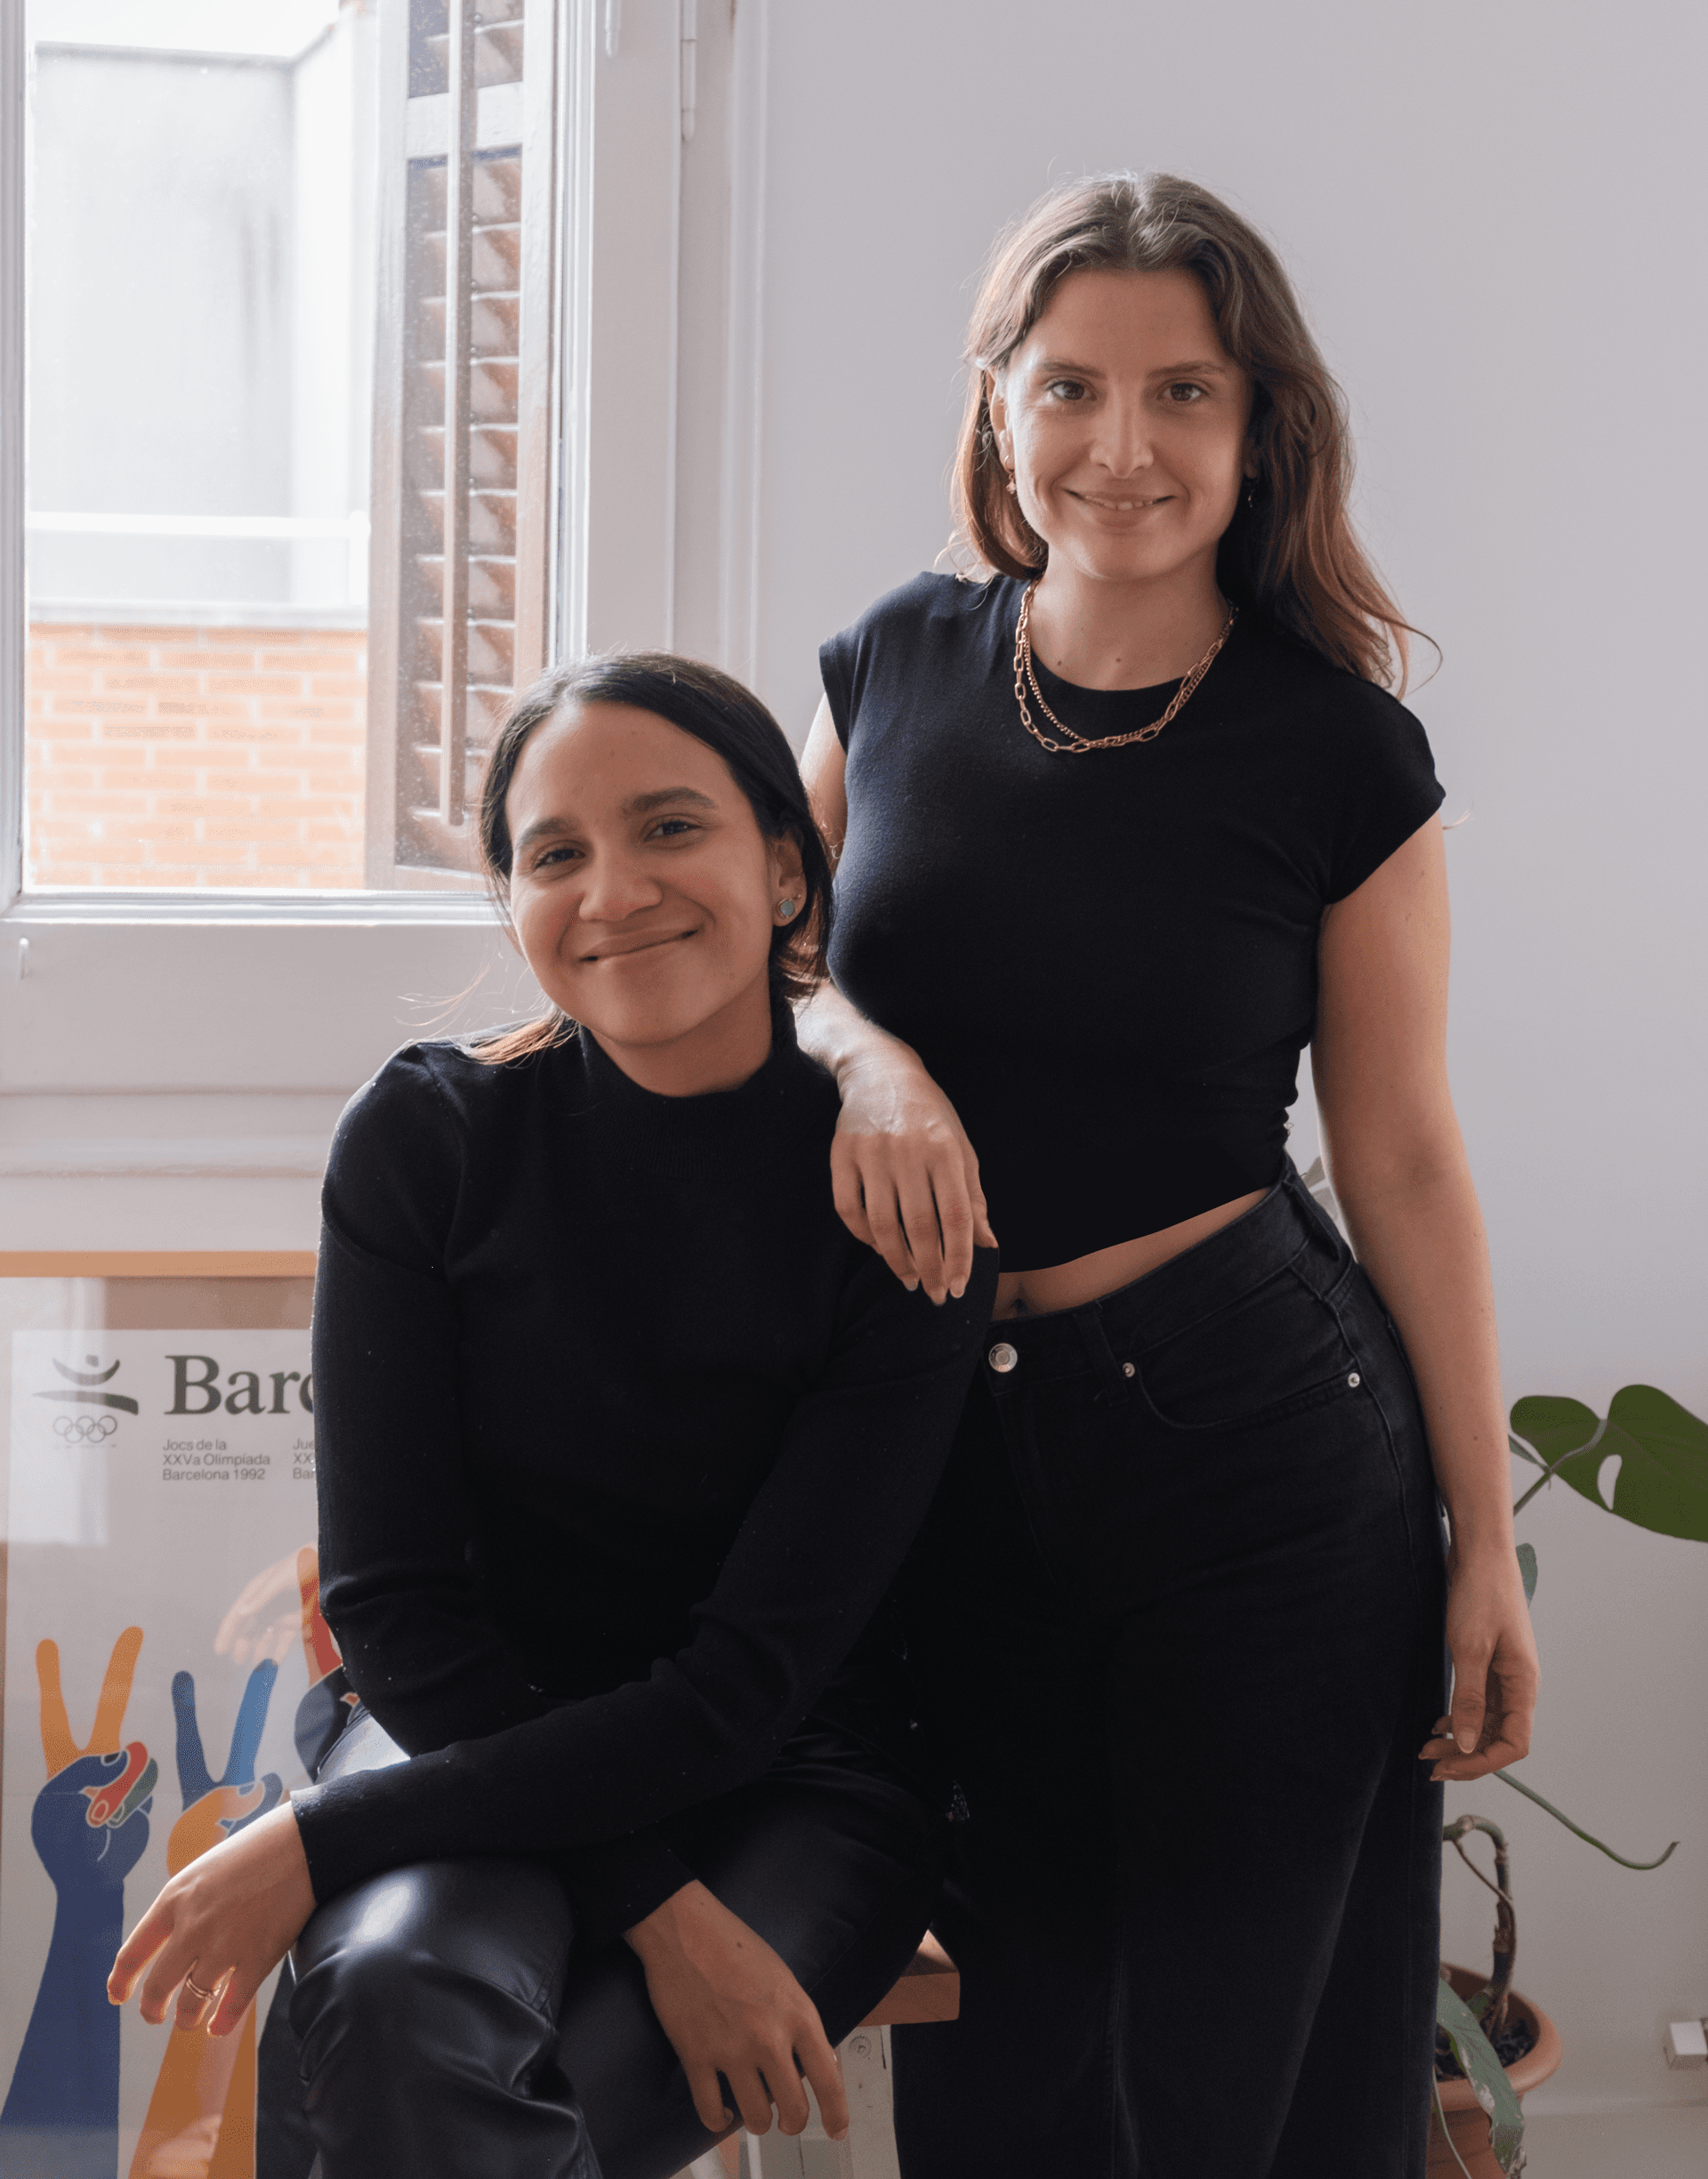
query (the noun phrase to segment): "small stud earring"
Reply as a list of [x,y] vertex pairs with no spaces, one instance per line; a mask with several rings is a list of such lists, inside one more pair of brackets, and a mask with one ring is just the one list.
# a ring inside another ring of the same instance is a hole
[[796,902],[792,899],[786,899],[778,903],[777,914],[780,920],[786,922],[793,919],[796,912]]
[[1017,487],[1014,478],[1011,472],[1008,478],[1006,487],[1007,492],[1012,496],[1017,496]]

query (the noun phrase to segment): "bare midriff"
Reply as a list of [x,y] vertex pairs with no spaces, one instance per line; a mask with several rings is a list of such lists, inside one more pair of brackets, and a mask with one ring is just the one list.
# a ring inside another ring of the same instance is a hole
[[997,1320],[1068,1311],[1131,1284],[1237,1220],[1261,1202],[1266,1190],[1253,1191],[1169,1227],[1112,1246],[1064,1263],[999,1276],[994,1315]]

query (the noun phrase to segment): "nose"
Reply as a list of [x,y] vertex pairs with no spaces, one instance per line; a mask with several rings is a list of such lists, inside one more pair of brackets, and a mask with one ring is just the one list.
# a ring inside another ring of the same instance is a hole
[[1092,450],[1092,459],[1115,479],[1124,479],[1151,467],[1155,459],[1147,410],[1142,398],[1118,389],[1103,407],[1098,420],[1099,426]]
[[580,920],[599,923],[617,923],[642,910],[657,906],[663,899],[663,887],[634,859],[619,848],[596,851],[586,866],[578,908]]

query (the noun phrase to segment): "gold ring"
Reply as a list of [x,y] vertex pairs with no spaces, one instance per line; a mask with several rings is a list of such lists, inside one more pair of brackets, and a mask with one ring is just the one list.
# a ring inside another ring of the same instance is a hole
[[184,1979],[184,1986],[189,1992],[205,2005],[214,2003],[217,1996],[217,1990],[204,1990],[194,1980],[192,1974],[187,1973]]

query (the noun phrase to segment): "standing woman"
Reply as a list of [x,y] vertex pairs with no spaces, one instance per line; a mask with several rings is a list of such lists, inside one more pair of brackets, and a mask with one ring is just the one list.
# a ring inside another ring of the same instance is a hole
[[[1179,179],[1114,174],[1051,191],[1000,241],[974,313],[957,488],[963,534],[990,577],[918,577],[826,644],[806,779],[839,863],[834,978],[802,1024],[844,1095],[834,1163],[841,1213],[906,1282],[958,1293],[987,1217],[1003,1247],[995,1321],[914,1570],[914,1649],[968,1808],[939,1926],[963,1972],[960,2022],[908,2032],[898,2048],[898,2118],[907,2179],[1414,2177],[1425,2163],[1437,1946],[1441,1778],[1478,1778],[1526,1753],[1537,1667],[1511,1537],[1503,1418],[1484,1233],[1444,1073],[1448,918],[1438,787],[1422,728],[1387,691],[1408,631],[1352,535],[1344,410],[1275,254],[1227,206]],[[1285,1150],[1300,1050],[1309,1042],[1329,1166],[1358,1259],[1306,1191]],[[1454,1686],[1443,1715],[1443,1620]],[[1452,1526],[1445,1570],[1437,1491]]]

